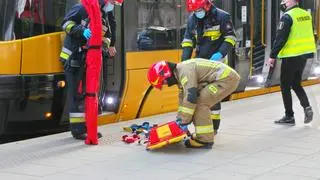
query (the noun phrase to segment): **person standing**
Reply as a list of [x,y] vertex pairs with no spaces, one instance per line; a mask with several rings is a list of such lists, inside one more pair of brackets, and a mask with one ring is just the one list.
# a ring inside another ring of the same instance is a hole
[[311,107],[306,93],[301,85],[302,74],[306,64],[307,58],[311,58],[316,51],[316,48],[313,30],[311,13],[298,7],[299,0],[282,0],[281,5],[281,9],[284,13],[281,18],[276,37],[270,55],[268,63],[273,68],[276,58],[281,59],[281,66],[280,85],[285,111],[285,116],[274,122],[278,124],[295,125],[295,120],[292,105],[291,87],[297,95],[301,105],[303,107],[305,116],[304,123],[310,123],[313,118],[313,111]]
[[[66,36],[62,50],[60,54],[60,60],[63,64],[66,78],[67,88],[67,109],[69,113],[70,129],[72,136],[76,139],[85,140],[87,136],[86,129],[86,125],[84,117],[84,111],[80,107],[83,100],[83,92],[79,92],[79,88],[83,90],[80,82],[84,79],[84,75],[86,48],[87,42],[91,36],[90,23],[87,12],[82,4],[78,3],[71,8],[65,16],[62,25],[62,29],[66,32]],[[109,56],[114,56],[116,52],[114,45],[114,41],[115,34],[111,31],[115,29],[115,21],[112,12],[116,3],[120,5],[124,0],[99,0],[102,18],[102,41],[103,46],[102,48],[109,52]],[[99,139],[102,135],[98,132]]]

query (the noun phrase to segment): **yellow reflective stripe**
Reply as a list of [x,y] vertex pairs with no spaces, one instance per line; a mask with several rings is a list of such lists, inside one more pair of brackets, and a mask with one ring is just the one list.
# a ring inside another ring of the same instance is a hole
[[214,132],[213,125],[208,125],[204,126],[195,126],[195,128],[196,134],[204,134],[213,133]]
[[184,39],[181,44],[183,48],[186,47],[193,47],[193,41],[190,39]]
[[66,53],[65,52],[61,52],[60,55],[61,58],[67,60],[68,60],[70,56]]
[[211,85],[210,84],[208,88],[213,94],[214,92],[214,94],[218,92],[218,90],[216,86],[212,84]]
[[225,68],[222,74],[219,78],[220,79],[224,79],[225,78],[230,74],[231,70],[230,68]]
[[193,115],[195,110],[193,109],[181,106],[179,106],[178,111],[181,112],[186,113],[192,115]]
[[182,42],[181,44],[183,48],[188,47],[193,47],[193,43],[191,42]]
[[203,34],[203,36],[207,37],[216,36],[220,36],[221,35],[220,31],[212,30],[210,31],[205,31]]
[[187,83],[188,79],[187,77],[183,77],[181,81],[181,85],[183,86]]
[[234,46],[236,42],[235,41],[234,39],[230,38],[225,38],[225,40],[223,41],[231,43],[232,45],[233,46]]
[[220,118],[220,114],[211,114],[210,117],[212,120],[219,120]]
[[221,35],[220,31],[216,31],[212,30],[214,31],[208,31],[204,32],[203,36],[205,37],[209,37],[212,39],[210,40],[214,40],[218,39]]
[[71,23],[67,25],[65,30],[67,33],[71,33],[70,32],[72,28],[75,24],[76,23]]
[[68,21],[66,22],[65,22],[62,28],[64,29],[62,30],[64,30],[68,33],[70,33],[71,30],[74,25],[75,25],[77,24],[73,21]]
[[70,123],[81,123],[85,122],[85,121],[84,117],[70,117]]

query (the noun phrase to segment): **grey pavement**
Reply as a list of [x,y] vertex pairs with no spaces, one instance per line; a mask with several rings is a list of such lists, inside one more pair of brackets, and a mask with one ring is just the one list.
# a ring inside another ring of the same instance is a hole
[[137,143],[133,144],[126,144],[121,141],[122,131],[122,127],[145,121],[152,123],[163,123],[175,119],[175,113],[170,113],[124,122],[106,125],[98,128],[104,136],[98,146],[87,146],[81,141],[73,140],[69,132],[22,141],[0,145],[0,180],[7,180],[21,179],[28,180],[38,180],[42,179],[55,180],[74,179],[81,180],[144,179],[197,180],[210,179],[227,180],[231,179],[240,180],[265,180],[276,179],[283,180],[287,179],[294,180],[320,180],[320,117],[319,112],[320,104],[320,86],[316,85],[306,88],[315,113],[314,121],[308,125],[303,124],[304,113],[295,95],[293,95],[296,121],[297,125],[293,127],[275,125],[273,121],[283,116],[283,107],[280,93],[276,93],[223,103],[221,128],[215,140],[215,144],[212,150],[190,149],[185,148],[181,142],[155,151],[146,151],[145,146]]

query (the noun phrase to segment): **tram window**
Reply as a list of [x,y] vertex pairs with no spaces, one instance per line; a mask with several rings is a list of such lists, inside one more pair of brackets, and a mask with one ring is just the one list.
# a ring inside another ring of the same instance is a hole
[[168,0],[131,0],[124,3],[125,15],[124,25],[125,33],[125,46],[127,51],[139,51],[154,50],[173,49],[177,49],[177,14],[176,1]]
[[15,39],[13,31],[13,27],[14,15],[15,14],[11,12],[14,12],[16,8],[15,3],[16,5],[16,1],[14,0],[0,0],[0,41],[7,41]]
[[181,14],[180,19],[180,31],[179,48],[183,48],[181,46],[181,41],[183,40],[185,32],[187,25],[188,18],[190,14],[186,9],[186,0],[181,0],[181,4],[180,13]]
[[61,31],[60,25],[63,19],[65,13],[66,3],[67,0],[34,0],[30,1],[19,1],[15,18],[15,26],[14,30],[16,38],[17,39],[25,38],[43,34]]

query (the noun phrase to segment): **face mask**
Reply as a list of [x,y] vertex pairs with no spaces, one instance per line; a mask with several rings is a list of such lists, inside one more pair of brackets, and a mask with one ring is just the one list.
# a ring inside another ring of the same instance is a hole
[[109,3],[103,7],[104,12],[109,12],[113,11],[114,7],[114,4]]
[[280,8],[281,11],[284,12],[286,11],[287,7],[285,3],[281,3]]
[[200,19],[203,19],[205,15],[206,12],[204,10],[200,10],[200,11],[195,12],[196,17]]

